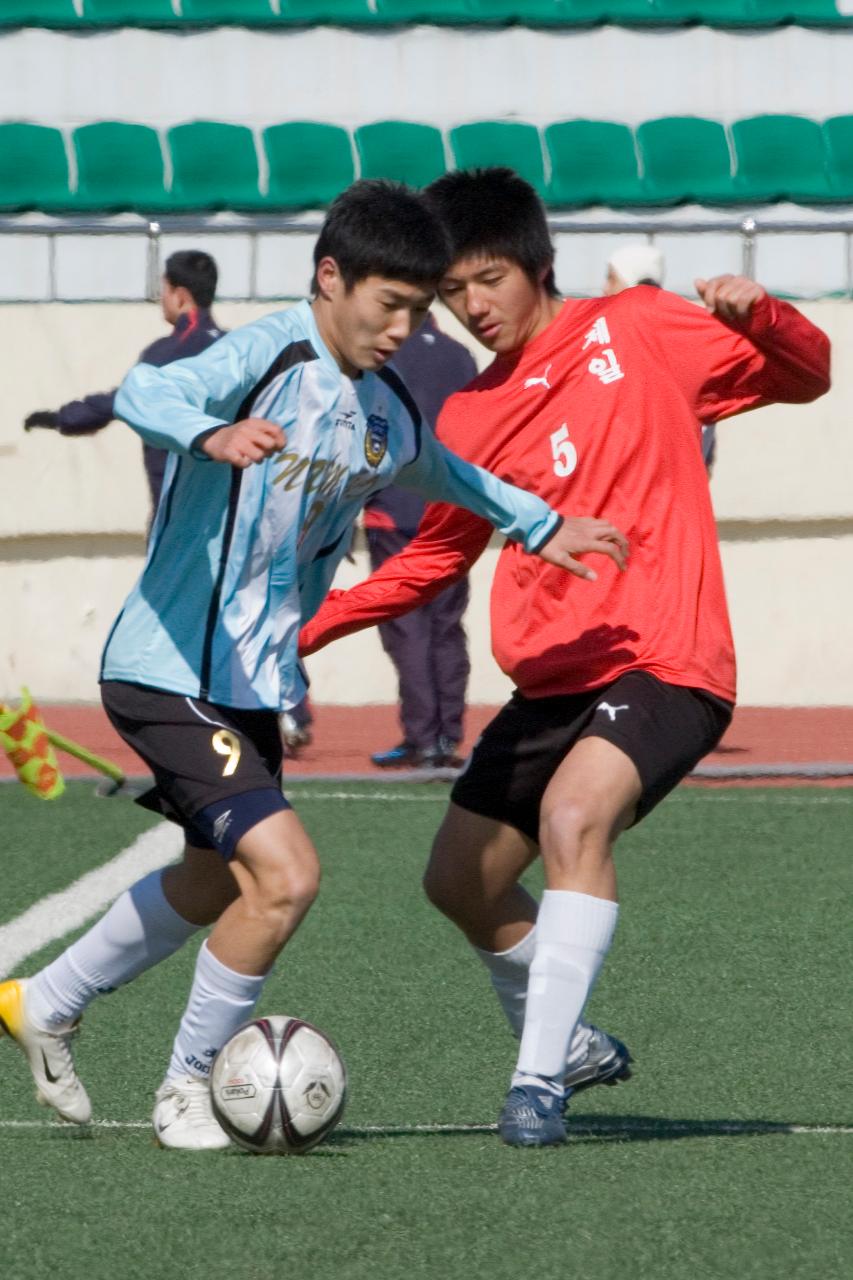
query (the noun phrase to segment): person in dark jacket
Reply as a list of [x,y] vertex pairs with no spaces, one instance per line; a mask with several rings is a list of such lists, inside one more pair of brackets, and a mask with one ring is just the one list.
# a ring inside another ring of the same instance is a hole
[[[224,331],[216,325],[210,310],[215,294],[218,275],[216,263],[210,255],[197,249],[175,252],[167,260],[161,284],[161,305],[164,318],[172,327],[172,332],[149,345],[140,355],[138,363],[163,366],[177,360],[197,355],[222,336]],[[54,429],[67,436],[91,435],[108,425],[114,418],[114,401],[117,388],[107,392],[92,394],[64,404],[57,410],[40,410],[29,414],[24,423],[26,432],[36,428]],[[167,452],[144,444],[143,455],[154,511],[158,505]]]
[[[421,608],[379,626],[381,642],[397,670],[403,741],[393,748],[372,755],[373,762],[381,768],[458,766],[456,751],[461,738],[469,662],[462,618],[468,603],[468,581],[464,579]],[[445,399],[476,376],[477,366],[467,348],[440,331],[430,314],[419,330],[402,346],[392,361],[415,398],[427,428],[432,430]],[[415,492],[392,485],[371,499],[363,513],[371,565],[374,570],[414,537],[426,504]]]

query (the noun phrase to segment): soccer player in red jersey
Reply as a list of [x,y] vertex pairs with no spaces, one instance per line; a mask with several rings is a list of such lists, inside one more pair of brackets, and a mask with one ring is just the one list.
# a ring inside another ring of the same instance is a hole
[[[642,285],[602,299],[562,300],[554,288],[553,251],[542,206],[532,188],[506,168],[448,173],[428,190],[452,240],[453,261],[438,290],[451,312],[497,357],[486,371],[447,401],[437,424],[437,436],[452,449],[564,510],[606,516],[628,536],[632,553],[626,573],[603,561],[594,583],[582,583],[506,544],[500,556],[491,595],[492,644],[497,662],[518,686],[509,703],[486,729],[457,781],[426,872],[425,889],[435,905],[461,928],[484,962],[521,1048],[498,1131],[510,1145],[539,1146],[565,1141],[564,1103],[572,1091],[629,1074],[626,1046],[581,1020],[584,1006],[611,943],[618,914],[612,847],[620,833],[646,815],[720,739],[731,717],[735,694],[735,665],[714,520],[701,454],[699,421],[723,418],[772,401],[809,402],[829,388],[827,337],[793,308],[745,277],[725,276],[696,283],[704,308],[659,289]],[[490,540],[490,525],[462,509],[436,504],[428,508],[415,540],[359,587],[331,595],[301,636],[303,652],[421,604],[469,569]],[[518,881],[537,853],[543,857],[546,888],[538,905]]]

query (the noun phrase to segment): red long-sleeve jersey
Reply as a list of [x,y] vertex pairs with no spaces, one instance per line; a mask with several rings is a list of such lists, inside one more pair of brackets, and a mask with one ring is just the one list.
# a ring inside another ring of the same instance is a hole
[[[714,519],[700,448],[700,422],[718,420],[770,402],[809,402],[829,387],[829,342],[825,335],[788,304],[768,296],[755,304],[747,321],[726,323],[671,293],[642,285],[608,298],[565,302],[554,320],[520,352],[497,358],[486,371],[445,403],[436,433],[450,449],[519,486],[536,492],[563,514],[606,517],[629,537],[631,552],[626,573],[604,557],[596,557],[597,582],[583,581],[507,543],[500,554],[491,594],[492,649],[501,668],[528,698],[577,692],[606,685],[628,670],[643,669],[672,684],[701,688],[734,700],[736,671]],[[333,592],[301,635],[301,651],[309,654],[339,636],[397,615],[423,603],[470,568],[490,540],[491,526],[456,506],[431,504],[413,541],[362,584],[346,592]]]

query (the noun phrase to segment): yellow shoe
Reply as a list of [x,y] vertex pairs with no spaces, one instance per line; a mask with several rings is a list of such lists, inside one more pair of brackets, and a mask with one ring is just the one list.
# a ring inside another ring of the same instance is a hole
[[79,1027],[79,1019],[75,1023],[48,1030],[37,1027],[27,1018],[26,1005],[27,979],[17,979],[0,983],[0,1032],[9,1035],[27,1057],[36,1087],[36,1097],[41,1104],[53,1108],[63,1120],[83,1125],[91,1119],[92,1110],[90,1100],[76,1073],[69,1044]]

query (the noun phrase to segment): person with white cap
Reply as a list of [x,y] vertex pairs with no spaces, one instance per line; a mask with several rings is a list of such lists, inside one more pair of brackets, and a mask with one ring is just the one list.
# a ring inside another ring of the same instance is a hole
[[603,293],[607,296],[612,296],[627,288],[642,284],[653,285],[662,288],[664,275],[664,260],[662,252],[652,244],[641,243],[626,245],[616,250],[608,259],[606,281]]

